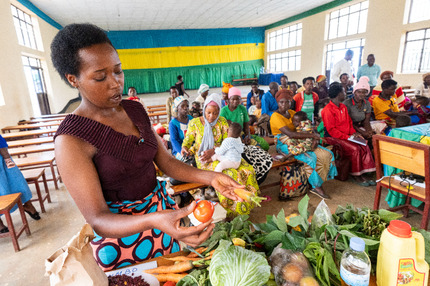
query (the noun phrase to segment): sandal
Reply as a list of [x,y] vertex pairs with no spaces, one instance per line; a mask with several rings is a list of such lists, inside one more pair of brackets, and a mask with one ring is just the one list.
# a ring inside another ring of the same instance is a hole
[[9,231],[8,227],[4,227],[4,228],[0,230],[0,233],[8,233]]
[[376,186],[376,182],[373,180],[369,180],[367,181],[369,185],[370,186]]
[[36,220],[40,220],[41,218],[38,212],[37,211],[33,214],[26,210],[24,211],[28,214],[29,214],[32,219]]
[[364,181],[362,182],[358,182],[356,183],[360,186],[366,187],[370,186],[369,182],[368,181]]

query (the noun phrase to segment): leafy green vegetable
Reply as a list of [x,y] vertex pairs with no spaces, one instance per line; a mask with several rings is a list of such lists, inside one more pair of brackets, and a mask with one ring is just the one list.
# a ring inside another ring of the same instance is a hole
[[176,286],[212,286],[208,276],[209,273],[207,269],[195,269],[189,274],[183,278],[178,282],[177,282]]
[[404,215],[396,213],[389,211],[385,209],[379,209],[378,212],[379,217],[383,220],[388,223],[392,220],[395,220],[400,218]]
[[259,286],[264,284],[269,280],[270,272],[270,267],[264,255],[234,245],[229,241],[222,240],[213,255],[209,269],[209,273],[210,281],[213,286]]

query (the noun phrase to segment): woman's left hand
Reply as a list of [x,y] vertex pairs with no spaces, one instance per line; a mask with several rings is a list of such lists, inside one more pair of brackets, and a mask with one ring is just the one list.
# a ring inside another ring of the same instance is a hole
[[210,150],[203,151],[201,155],[200,156],[200,160],[203,162],[208,163],[212,161],[211,157],[215,154],[215,150],[213,149],[208,149]]
[[213,177],[211,181],[211,186],[217,191],[224,196],[235,201],[244,201],[236,195],[234,191],[234,189],[238,188],[240,189],[244,189],[245,187],[234,180],[230,177],[222,173],[218,172],[213,172]]

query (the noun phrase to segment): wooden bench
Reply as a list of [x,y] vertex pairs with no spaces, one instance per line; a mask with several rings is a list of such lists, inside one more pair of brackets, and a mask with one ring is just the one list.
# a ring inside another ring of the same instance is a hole
[[166,106],[162,106],[164,107],[159,107],[153,108],[149,110],[147,110],[148,115],[149,114],[162,111],[166,111]]
[[[174,195],[187,192],[198,188],[203,188],[207,187],[207,185],[198,183],[183,183],[185,184],[175,185],[170,187],[174,190]],[[294,158],[290,159],[283,162],[274,160],[272,166],[270,170],[277,169],[291,164],[297,161]],[[260,190],[269,188],[274,186],[278,186],[279,185],[279,181],[275,183],[273,183],[265,184],[261,186],[260,185]]]
[[163,105],[155,105],[147,106],[145,107],[149,110],[151,110],[155,108],[159,108],[164,107],[165,109],[165,104],[161,104]]
[[44,168],[49,167],[51,170],[52,175],[53,179],[46,179],[49,181],[53,180],[55,187],[56,190],[58,190],[58,185],[57,181],[61,179],[60,174],[56,175],[56,172],[54,167],[55,155],[53,152],[47,152],[41,155],[22,158],[14,159],[14,161],[19,168],[23,170],[28,169]]
[[[409,210],[413,210],[423,216],[421,221],[420,228],[427,230],[429,218],[430,206],[430,146],[425,144],[375,134],[372,138],[373,142],[376,168],[376,177],[377,181],[374,203],[374,210],[379,209],[382,186],[400,193],[406,196],[405,204],[389,209],[393,211],[402,210],[405,217],[409,215]],[[383,178],[382,165],[390,166],[421,176],[425,177],[425,187],[413,186],[413,189],[408,189],[408,183],[398,181],[391,176],[387,178]],[[421,210],[411,205],[411,198],[424,202],[424,210]]]
[[[47,200],[49,204],[51,201],[49,190],[45,173],[45,169],[31,169],[29,170],[23,170],[22,173],[28,184],[32,183],[36,186],[37,199],[33,199],[30,201],[38,201],[40,205],[41,209],[42,214],[43,213],[45,212],[44,201]],[[44,185],[45,190],[45,194],[43,196],[42,194],[39,185],[39,179],[42,178],[42,181]]]
[[47,123],[33,124],[17,125],[13,126],[8,126],[1,129],[2,133],[6,133],[6,132],[10,133],[10,131],[15,130],[22,131],[20,130],[27,129],[35,129],[44,128],[48,127],[49,128],[53,126],[57,126],[60,125],[60,122],[55,122],[51,123]]
[[8,133],[1,136],[6,140],[14,139],[18,139],[24,137],[39,137],[42,135],[52,135],[57,131],[58,127],[54,126],[56,127],[54,127],[47,129],[40,130],[26,131]]
[[28,154],[36,153],[40,153],[50,151],[54,151],[54,143],[47,143],[49,144],[35,145],[29,146],[9,149],[9,154],[12,156],[18,156],[19,159],[22,155],[26,156]]
[[[21,251],[18,243],[18,239],[25,230],[27,236],[31,235],[31,234],[27,219],[24,212],[24,208],[21,199],[21,193],[15,193],[7,195],[0,196],[0,214],[4,214],[6,218],[7,226],[9,228],[9,232],[0,234],[0,238],[2,237],[6,237],[10,236],[12,240],[15,252]],[[15,205],[19,206],[18,207],[23,224],[17,231],[15,229],[10,212]]]
[[32,117],[29,118],[31,119],[38,119],[55,118],[63,118],[70,114],[69,113],[65,113],[63,114],[55,114],[43,115]]
[[[148,113],[148,115],[150,119],[151,123],[163,123],[167,122],[167,113],[166,111],[159,111],[161,112]],[[161,121],[160,117],[162,117],[166,120]],[[166,118],[164,118],[165,116]]]
[[42,138],[37,138],[20,140],[16,140],[8,142],[9,153],[11,150],[9,149],[14,148],[28,146],[34,145],[38,145],[48,143],[53,143],[54,141],[53,137],[40,137]]
[[245,82],[249,82],[258,81],[257,75],[255,74],[251,75],[253,76],[251,77],[245,74],[238,76],[232,76],[232,84],[234,83],[241,82],[243,85]]
[[17,124],[32,124],[43,123],[59,121],[60,122],[64,120],[64,118],[62,117],[59,117],[55,118],[51,118],[35,119],[22,121]]

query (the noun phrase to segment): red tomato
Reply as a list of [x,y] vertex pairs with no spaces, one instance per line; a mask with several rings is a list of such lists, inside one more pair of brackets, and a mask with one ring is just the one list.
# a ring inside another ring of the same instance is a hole
[[177,283],[170,281],[168,281],[164,283],[163,286],[175,286],[176,284]]
[[214,212],[214,208],[211,202],[206,200],[201,200],[196,206],[193,212],[195,218],[199,221],[203,223],[209,221],[212,217]]

